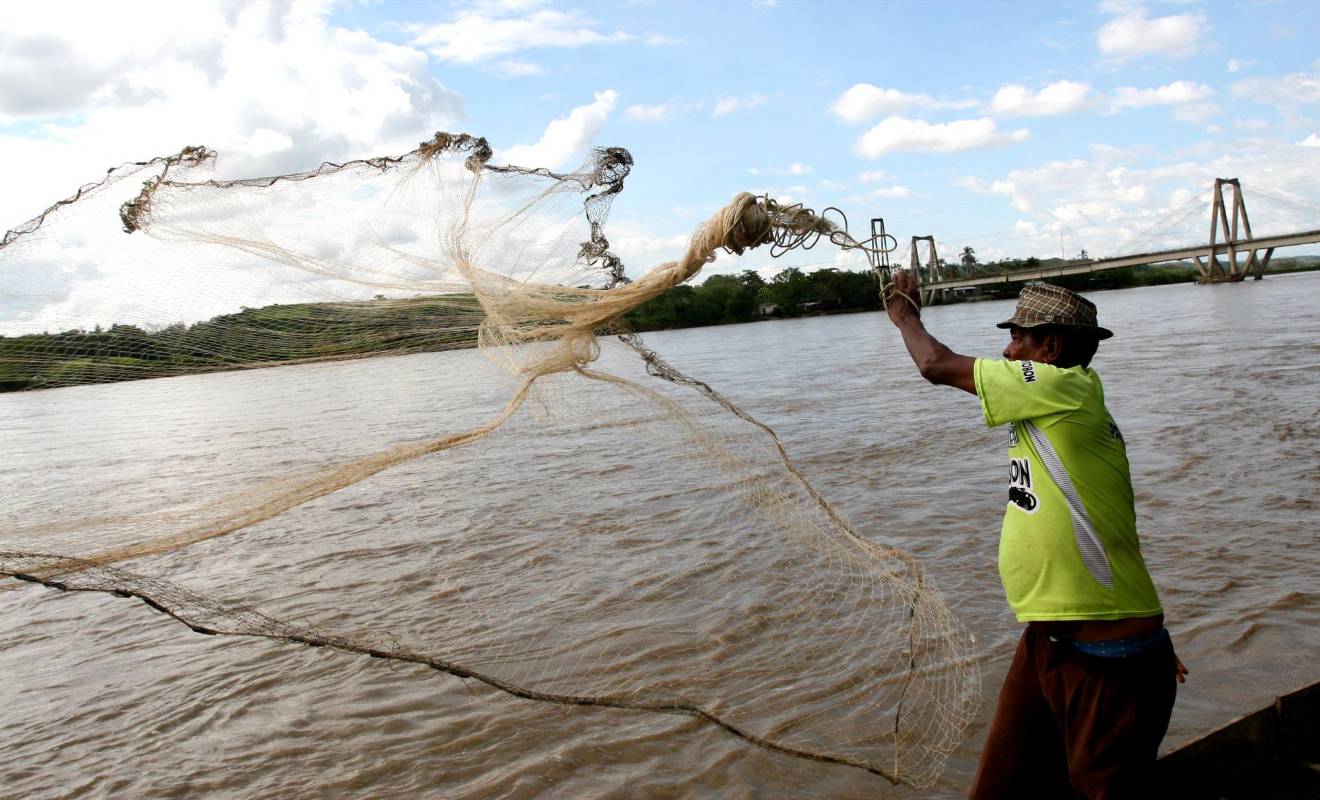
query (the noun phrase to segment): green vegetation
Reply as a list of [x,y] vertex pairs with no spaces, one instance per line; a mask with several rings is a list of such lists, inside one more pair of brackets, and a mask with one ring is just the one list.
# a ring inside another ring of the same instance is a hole
[[1312,256],[1273,258],[1270,265],[1266,274],[1285,273],[1320,270],[1320,255]]
[[738,275],[712,275],[699,286],[681,285],[637,308],[627,316],[627,321],[638,331],[751,321],[769,317],[773,318],[877,309],[881,307],[876,279],[870,272],[850,272],[827,268],[808,274],[793,266],[780,272],[767,282],[756,272],[747,269]]
[[179,323],[155,331],[118,323],[107,330],[72,330],[59,333],[0,337],[0,391],[129,380],[284,363],[352,357],[369,354],[404,353],[474,346],[481,313],[474,297],[469,295],[397,300],[279,305],[244,310],[189,326]]

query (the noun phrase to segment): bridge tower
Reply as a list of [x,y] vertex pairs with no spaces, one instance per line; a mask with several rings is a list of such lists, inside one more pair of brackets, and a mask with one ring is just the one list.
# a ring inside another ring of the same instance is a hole
[[[1244,280],[1249,272],[1257,280],[1261,279],[1274,251],[1273,247],[1266,248],[1263,258],[1257,258],[1258,248],[1247,248],[1245,260],[1238,261],[1238,245],[1253,238],[1239,180],[1235,179],[1216,179],[1214,186],[1208,251],[1204,259],[1199,255],[1195,256],[1198,272],[1197,283],[1235,282]],[[1224,186],[1232,186],[1231,220],[1224,194]],[[1221,264],[1219,254],[1226,255],[1227,264]],[[1219,242],[1221,227],[1225,242]],[[1239,229],[1246,235],[1239,237]]]
[[[943,279],[934,235],[925,236],[912,236],[910,250],[910,266],[913,275],[917,277],[920,287],[920,299],[923,306],[935,305],[944,302],[946,289],[928,289],[924,288],[927,284],[941,282]],[[919,253],[918,242],[928,242],[928,256],[925,265],[921,264]]]

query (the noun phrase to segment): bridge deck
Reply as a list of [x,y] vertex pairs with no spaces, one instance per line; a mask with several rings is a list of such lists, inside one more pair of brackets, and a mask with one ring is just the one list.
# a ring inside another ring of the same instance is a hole
[[[987,276],[963,278],[922,284],[922,290],[949,289],[999,283],[1008,283],[1095,272],[1123,267],[1182,260],[1208,255],[1211,248],[1206,244],[1190,247],[1122,256],[1045,268],[1018,270]],[[1260,237],[1232,242],[1231,251],[1240,253],[1250,251],[1320,242],[1320,229],[1300,233]],[[1216,243],[1215,254],[1225,255],[1231,252],[1228,243]]]

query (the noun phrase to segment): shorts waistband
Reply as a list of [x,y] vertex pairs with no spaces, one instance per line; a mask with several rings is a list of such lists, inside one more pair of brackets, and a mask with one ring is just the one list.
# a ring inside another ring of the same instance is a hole
[[1169,634],[1166,628],[1161,628],[1156,632],[1144,635],[1112,640],[1094,641],[1084,641],[1064,639],[1052,639],[1068,646],[1077,651],[1088,655],[1105,658],[1124,658],[1138,655],[1159,646],[1169,639]]

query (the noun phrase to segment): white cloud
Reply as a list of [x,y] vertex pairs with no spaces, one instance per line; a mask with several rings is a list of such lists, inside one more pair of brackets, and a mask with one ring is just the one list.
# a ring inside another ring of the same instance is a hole
[[1088,150],[1096,160],[1108,162],[1117,162],[1126,160],[1132,156],[1134,148],[1116,146],[1100,143],[1092,143],[1088,145]]
[[593,103],[573,108],[567,116],[553,120],[547,125],[541,138],[534,144],[515,145],[497,155],[500,162],[535,168],[543,167],[553,169],[563,167],[582,154],[594,141],[605,121],[617,103],[618,93],[612,89],[594,93]]
[[798,162],[794,162],[784,167],[760,168],[752,168],[748,170],[749,174],[756,175],[780,175],[801,176],[813,173],[813,168],[809,165]]
[[1191,190],[1184,188],[1178,188],[1169,193],[1168,202],[1168,206],[1180,206],[1192,200],[1196,195]]
[[896,89],[880,88],[868,83],[859,83],[846,90],[830,107],[830,112],[847,122],[859,122],[881,114],[890,114],[905,111],[914,106],[930,107],[934,102],[933,98],[923,94],[908,94]]
[[1145,200],[1149,191],[1147,185],[1135,177],[1132,171],[1125,167],[1117,167],[1106,172],[1106,177],[1110,182],[1110,193],[1113,198],[1123,203],[1138,203]]
[[1162,54],[1173,57],[1186,56],[1194,51],[1209,25],[1204,13],[1196,12],[1149,19],[1144,8],[1128,6],[1127,10],[1101,27],[1097,35],[1097,43],[1101,54],[1116,61],[1154,54]]
[[24,26],[0,34],[0,123],[65,115],[61,122],[45,124],[36,136],[0,135],[0,164],[12,185],[29,187],[24,193],[6,192],[0,199],[0,228],[26,219],[113,164],[177,152],[183,145],[204,144],[219,151],[221,176],[246,177],[308,169],[323,161],[405,152],[434,130],[452,128],[462,117],[460,98],[431,75],[425,52],[326,23],[327,10],[315,5],[196,3],[189,6],[186,26],[154,5],[89,4],[72,13],[59,3],[26,7]]
[[504,59],[493,63],[493,67],[496,71],[509,77],[522,77],[537,76],[546,74],[546,70],[540,64],[513,59]]
[[1269,129],[1270,125],[1265,120],[1257,118],[1250,118],[1248,119],[1240,119],[1234,121],[1234,127],[1242,130],[1255,131],[1261,131]]
[[855,144],[855,151],[865,158],[876,158],[887,153],[900,151],[944,153],[999,146],[1024,141],[1030,136],[1026,129],[1003,132],[997,131],[995,121],[987,118],[959,120],[946,123],[932,123],[922,120],[895,116],[887,118],[864,133]]
[[1320,103],[1320,74],[1294,73],[1281,77],[1269,77],[1249,78],[1233,82],[1229,91],[1237,98],[1270,104],[1284,108],[1290,108],[1305,104]]
[[974,176],[967,176],[954,181],[954,185],[980,194],[993,194],[1007,197],[1015,210],[1025,213],[1033,210],[1034,205],[1026,195],[1018,191],[1016,185],[1010,180],[996,180],[988,182]]
[[1102,13],[1110,15],[1122,15],[1141,11],[1144,7],[1142,0],[1102,0],[1098,5],[1098,10]]
[[817,184],[820,188],[832,191],[842,191],[849,188],[847,184],[827,179],[821,179]]
[[1000,88],[989,105],[989,113],[1017,116],[1044,116],[1070,113],[1086,107],[1090,90],[1087,84],[1064,80],[1049,84],[1034,94],[1026,87],[1018,85],[1006,85]]
[[672,121],[698,110],[704,106],[705,101],[684,101],[680,99],[671,99],[664,102],[650,105],[644,104],[635,104],[628,107],[624,112],[626,118],[636,122],[653,124]]
[[846,90],[830,107],[830,112],[846,122],[861,122],[879,115],[900,113],[912,108],[938,109],[943,108],[969,108],[978,104],[974,101],[941,101],[925,94],[906,93],[896,89],[878,87],[868,83],[858,83]]
[[1249,66],[1255,63],[1254,60],[1250,60],[1234,58],[1228,61],[1226,67],[1227,71],[1231,73],[1237,73]]
[[1224,111],[1221,107],[1213,103],[1197,103],[1179,106],[1174,113],[1175,119],[1192,124],[1202,124],[1219,115]]
[[611,224],[609,237],[612,251],[620,257],[628,268],[628,273],[635,277],[644,273],[653,266],[659,263],[679,258],[688,246],[691,237],[687,234],[678,234],[667,236],[656,235],[645,228],[620,222]]
[[1304,147],[1320,148],[1320,135],[1312,133],[1303,140],[1298,142],[1297,145]]
[[1015,192],[1015,186],[1011,181],[996,180],[990,183],[976,176],[965,176],[954,181],[955,186],[979,193],[988,193],[1009,195]]
[[[411,44],[423,48],[442,61],[460,64],[483,64],[514,54],[532,50],[581,48],[585,46],[616,44],[635,41],[640,37],[626,32],[601,30],[598,23],[573,10],[559,11],[538,0],[514,3],[483,3],[461,9],[448,21],[427,25],[408,25],[403,29],[412,35]],[[654,35],[642,38],[647,44],[665,44],[674,41]]]
[[260,157],[288,150],[293,147],[293,141],[290,136],[282,132],[263,127],[255,130],[248,136],[238,139],[239,149],[243,150],[255,157]]
[[712,116],[717,117],[723,116],[731,113],[753,109],[765,104],[769,98],[762,94],[755,93],[742,96],[729,96],[721,97],[715,104]]
[[904,198],[911,195],[911,191],[906,187],[899,185],[895,185],[887,187],[879,187],[868,192],[868,196],[886,198]]
[[1149,89],[1140,89],[1129,87],[1120,87],[1116,89],[1110,101],[1110,108],[1115,111],[1124,109],[1171,105],[1181,105],[1200,101],[1214,94],[1213,90],[1208,86],[1190,81],[1177,81],[1166,85]]
[[666,102],[661,104],[651,105],[631,105],[624,112],[626,118],[634,121],[654,123],[662,122],[672,119],[676,113],[675,103]]
[[[1101,149],[1097,158],[1052,161],[1033,168],[1013,170],[998,177],[969,177],[956,182],[961,188],[1010,199],[1026,224],[1007,239],[999,231],[981,241],[967,240],[983,258],[1059,255],[1061,242],[1070,255],[1085,247],[1095,257],[1162,249],[1203,241],[1210,212],[1209,191],[1216,177],[1232,176],[1241,179],[1248,207],[1252,207],[1253,187],[1278,194],[1290,192],[1296,196],[1295,210],[1279,205],[1256,205],[1252,217],[1253,232],[1260,236],[1314,227],[1314,221],[1302,209],[1320,202],[1320,185],[1311,179],[1320,167],[1320,135],[1313,137],[1314,147],[1258,140],[1241,142],[1227,155],[1222,147],[1211,147],[1202,152],[1151,152],[1136,167],[1130,154]],[[1130,163],[1115,166],[1111,159],[1122,157]]]
[[860,249],[851,249],[847,250],[836,250],[833,257],[829,263],[815,267],[806,267],[804,271],[813,272],[819,269],[837,269],[841,271],[856,272],[870,272],[872,268],[865,254]]
[[804,202],[812,193],[812,188],[802,184],[779,187],[778,188],[765,186],[755,187],[746,190],[755,195],[765,195],[782,203],[795,203]]
[[672,46],[679,45],[684,42],[680,39],[660,34],[648,33],[642,37],[642,41],[649,46]]

